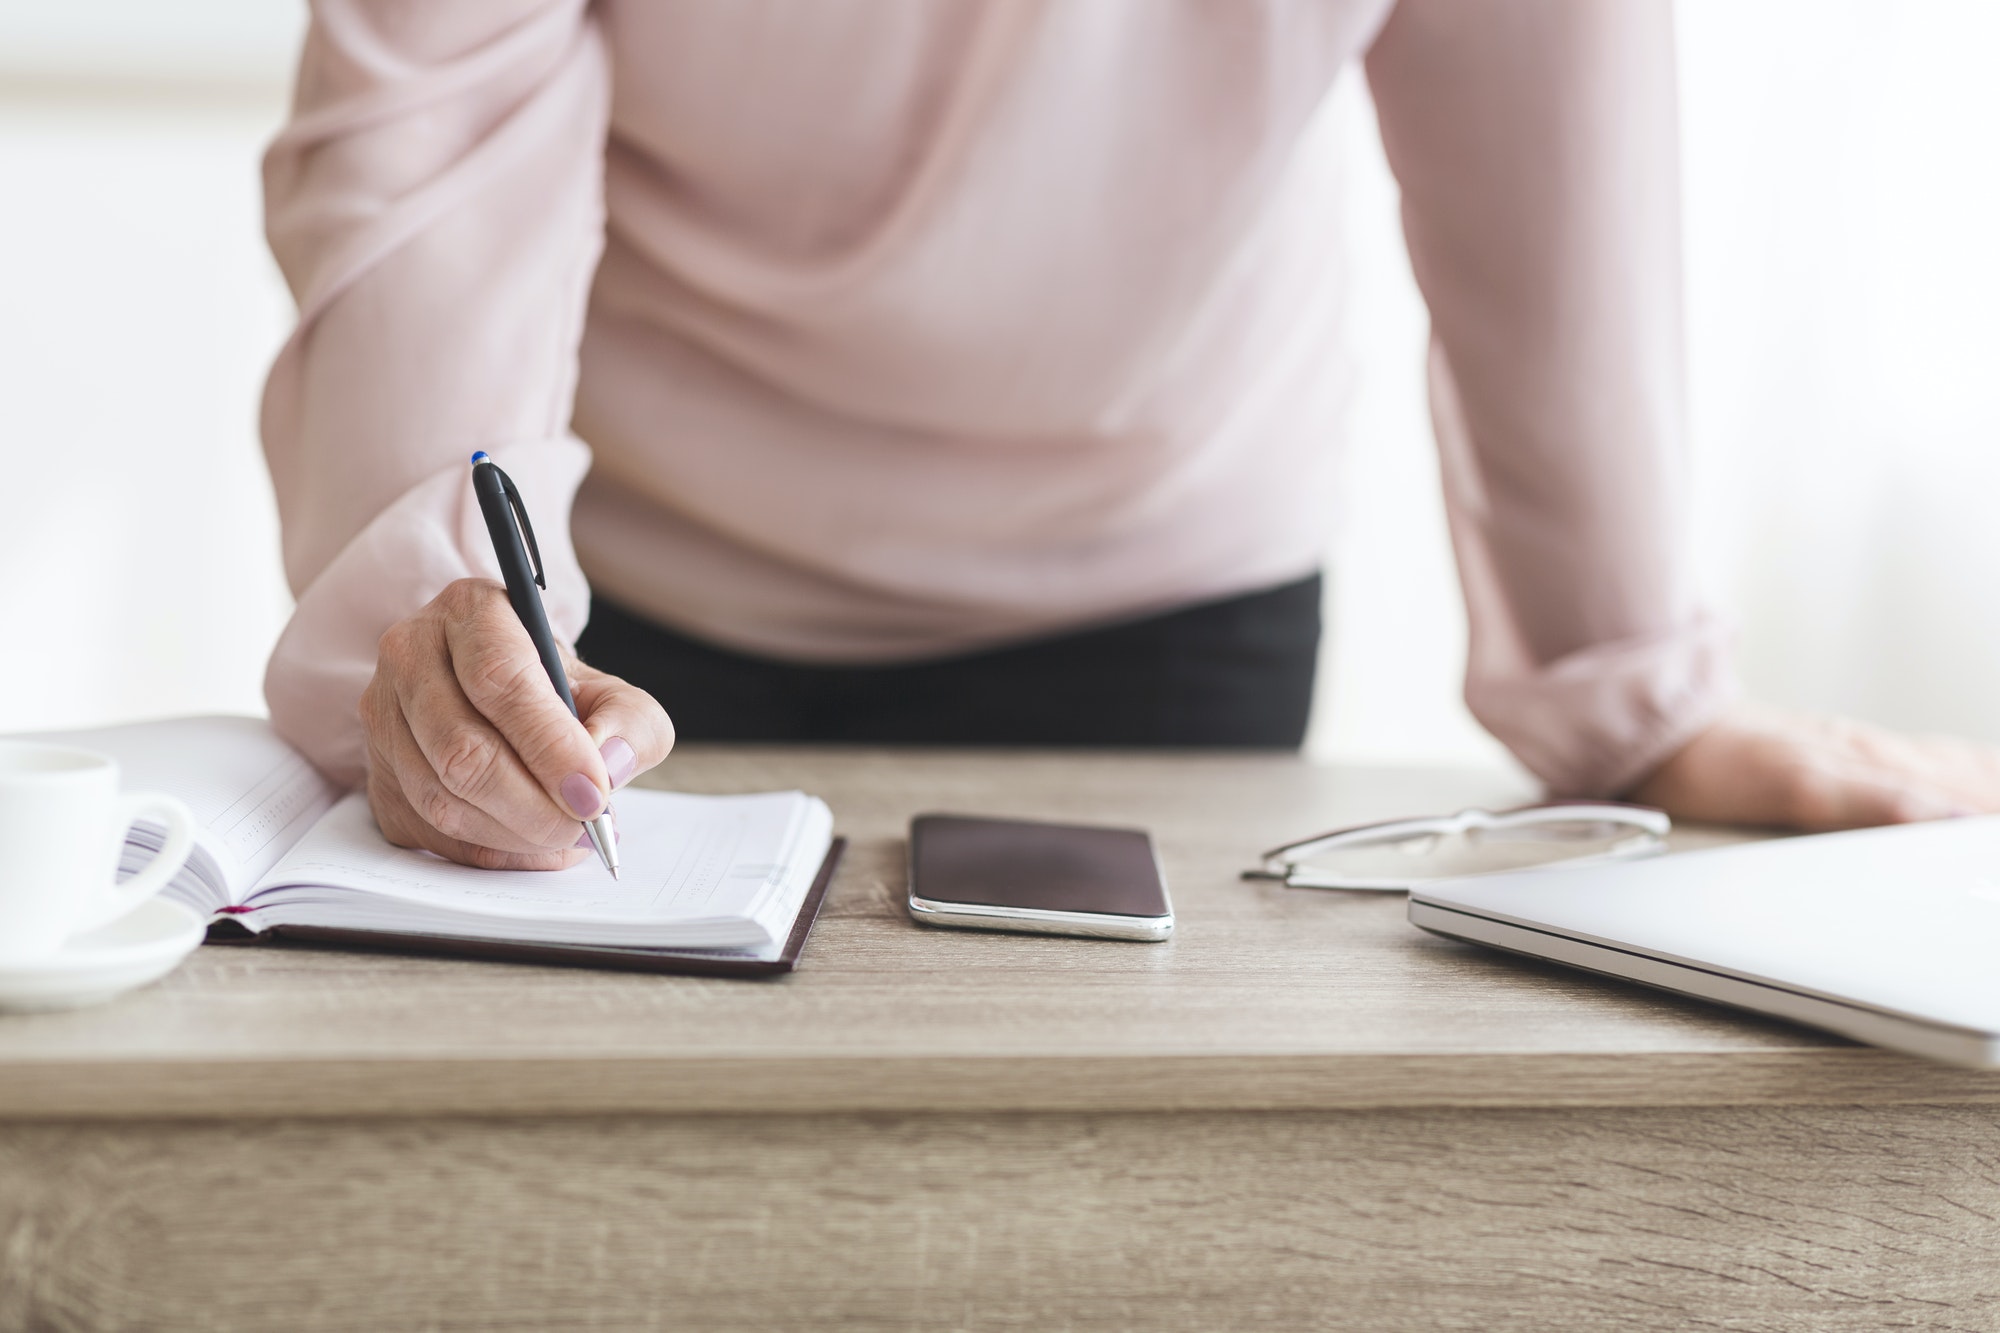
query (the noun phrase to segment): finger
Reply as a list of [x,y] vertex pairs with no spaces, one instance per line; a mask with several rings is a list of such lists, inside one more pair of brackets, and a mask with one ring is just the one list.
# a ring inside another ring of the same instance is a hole
[[[394,690],[396,709],[440,786],[533,848],[555,851],[572,845],[579,829],[573,816],[557,805],[492,723],[466,697],[449,661],[444,624],[431,622],[436,643],[407,651],[422,667],[397,673]],[[387,720],[375,723],[377,729],[387,729]]]
[[457,863],[482,869],[539,871],[564,869],[582,862],[588,853],[580,849],[524,854],[471,844],[445,835],[424,821],[405,801],[393,777],[370,768],[368,787],[370,806],[381,832],[393,845],[427,851]]
[[1930,736],[1911,739],[1912,750],[1919,758],[1917,768],[1929,782],[1958,801],[1968,813],[2000,811],[2000,751],[1991,746],[1958,738]]
[[1959,802],[1935,788],[1877,768],[1835,763],[1809,763],[1794,794],[1793,822],[1810,831],[1831,831],[1944,818],[1964,812]]
[[[574,846],[583,831],[580,823],[565,821],[559,832],[545,842],[527,837],[449,789],[439,777],[431,759],[417,740],[401,707],[377,718],[370,732],[370,769],[392,779],[404,803],[431,828],[454,842],[505,852],[534,855]],[[520,781],[532,785],[524,771]]]
[[[446,644],[456,679],[469,705],[490,723],[539,786],[558,815],[588,821],[604,811],[610,786],[602,758],[588,732],[561,701],[528,635],[497,585],[466,582],[468,604],[445,619]],[[505,821],[514,811],[493,811],[493,806],[478,802]]]
[[586,729],[603,757],[610,786],[614,791],[662,761],[672,749],[676,734],[667,712],[651,694],[621,679],[574,661],[571,676],[574,697]]
[[1893,789],[1885,799],[1893,822],[1909,822],[1974,813],[2000,802],[2000,789],[1989,776],[1991,755],[1983,748],[1950,738],[1910,736],[1882,727],[1849,719],[1822,720],[1822,733],[1834,742],[1830,762],[1835,770],[1857,780]]

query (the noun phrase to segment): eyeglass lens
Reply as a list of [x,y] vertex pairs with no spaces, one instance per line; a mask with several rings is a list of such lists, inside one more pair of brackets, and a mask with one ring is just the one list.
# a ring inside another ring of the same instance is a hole
[[1606,820],[1568,820],[1524,823],[1496,828],[1478,828],[1462,833],[1420,833],[1348,842],[1301,859],[1299,868],[1338,878],[1419,882],[1457,876],[1526,869],[1555,862],[1609,854],[1656,840],[1653,835],[1629,824]]

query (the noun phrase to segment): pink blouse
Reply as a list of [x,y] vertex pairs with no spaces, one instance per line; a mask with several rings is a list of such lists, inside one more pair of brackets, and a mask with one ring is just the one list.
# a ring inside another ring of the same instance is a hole
[[316,0],[290,120],[265,160],[268,236],[301,310],[269,379],[261,420],[298,607],[271,660],[266,689],[276,727],[337,779],[358,782],[365,757],[356,709],[383,631],[459,576],[496,573],[468,480],[467,456],[489,449],[519,483],[538,522],[556,628],[574,638],[593,588],[668,625],[750,652],[806,661],[885,662],[952,653],[1251,590],[1308,574],[1327,548],[1343,429],[1334,337],[1344,298],[1333,246],[1337,182],[1314,143],[1332,82],[1363,56],[1431,316],[1433,408],[1472,631],[1467,697],[1476,715],[1557,791],[1606,794],[1640,777],[1712,716],[1728,687],[1726,644],[1690,588],[1685,512],[1677,165],[1671,22],[1659,0],[1230,0],[431,0],[423,5]]

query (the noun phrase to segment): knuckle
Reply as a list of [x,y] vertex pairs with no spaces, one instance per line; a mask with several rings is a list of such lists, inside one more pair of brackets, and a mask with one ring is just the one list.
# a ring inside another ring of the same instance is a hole
[[493,788],[500,765],[499,748],[492,737],[474,728],[456,728],[439,749],[435,770],[445,792],[476,805]]
[[458,840],[464,840],[468,832],[468,819],[464,805],[441,787],[433,787],[422,793],[414,804],[417,812],[430,826],[446,836]]
[[470,627],[481,640],[526,640],[526,635],[505,594],[497,585],[481,585],[467,593],[460,615],[461,623]]
[[545,692],[549,689],[546,676],[540,674],[540,662],[531,656],[504,651],[489,646],[467,655],[460,673],[463,687],[475,703],[500,708],[517,708],[532,702],[533,698],[527,691],[538,682]]
[[574,748],[580,733],[579,725],[565,713],[553,711],[535,715],[518,725],[515,735],[516,748],[531,768],[539,772],[548,772],[558,768],[562,770],[558,777],[565,776],[576,767],[575,762],[562,762],[566,752]]
[[399,663],[411,655],[413,641],[417,633],[413,619],[405,619],[392,624],[378,639],[378,663],[390,665]]
[[431,604],[450,615],[463,616],[474,613],[486,601],[493,585],[482,579],[467,577],[452,581],[443,588]]
[[560,767],[563,775],[575,770],[576,758],[563,762],[567,753],[581,743],[580,725],[563,709],[537,659],[492,652],[472,662],[462,680],[468,699],[499,728],[530,769],[545,775]]

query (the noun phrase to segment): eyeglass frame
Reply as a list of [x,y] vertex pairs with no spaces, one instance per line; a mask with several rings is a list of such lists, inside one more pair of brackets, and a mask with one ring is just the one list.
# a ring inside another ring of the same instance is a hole
[[1282,845],[1262,854],[1263,866],[1241,872],[1241,879],[1277,881],[1288,887],[1367,892],[1405,892],[1413,882],[1410,878],[1338,876],[1306,869],[1298,863],[1307,857],[1343,845],[1364,845],[1425,837],[1439,837],[1574,821],[1611,823],[1634,830],[1603,852],[1554,860],[1544,865],[1577,866],[1642,858],[1663,853],[1673,824],[1665,811],[1629,803],[1584,801],[1525,805],[1495,812],[1472,807],[1450,815],[1397,819],[1347,827]]

